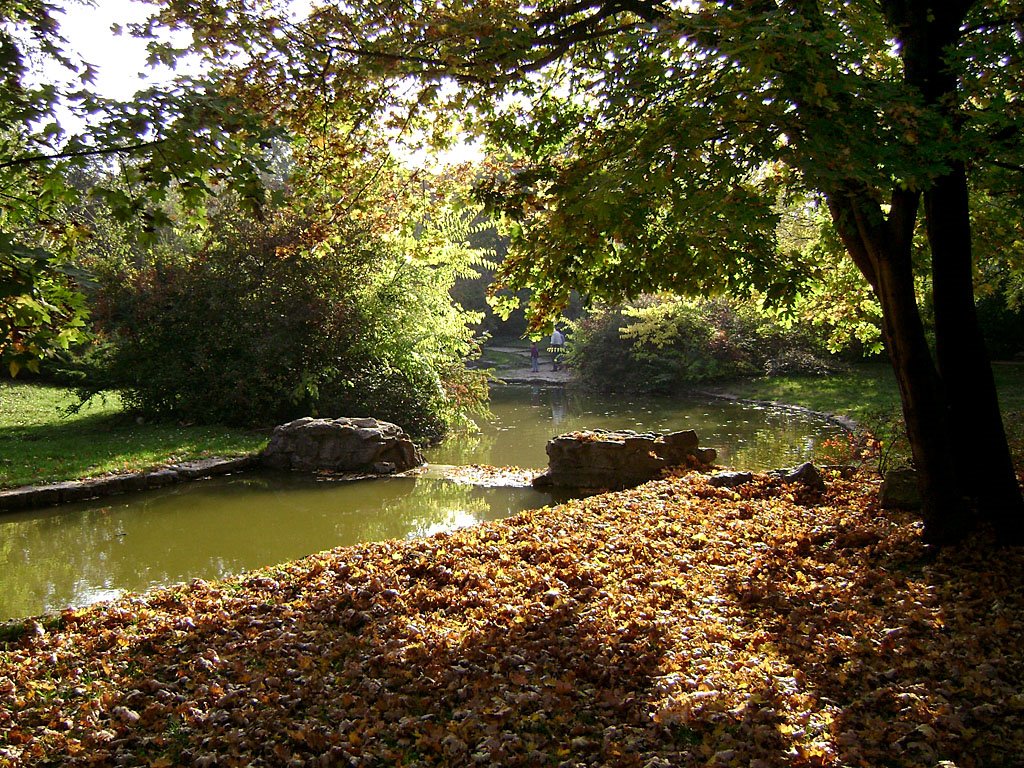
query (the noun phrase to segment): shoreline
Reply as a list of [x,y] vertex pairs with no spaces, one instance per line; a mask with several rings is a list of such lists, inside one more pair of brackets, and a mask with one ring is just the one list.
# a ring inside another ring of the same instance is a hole
[[[253,470],[258,462],[258,451],[246,455],[231,457],[214,457],[158,466],[153,469],[129,473],[87,477],[37,485],[33,484],[0,489],[0,514],[58,506],[70,503],[156,489],[181,482]],[[742,398],[724,390],[702,389],[686,389],[682,394],[766,407],[816,417],[838,426],[851,433],[860,428],[854,420],[834,414],[816,411],[807,407],[776,401]],[[528,369],[510,369],[491,385],[562,387],[578,384],[571,370],[533,372]]]

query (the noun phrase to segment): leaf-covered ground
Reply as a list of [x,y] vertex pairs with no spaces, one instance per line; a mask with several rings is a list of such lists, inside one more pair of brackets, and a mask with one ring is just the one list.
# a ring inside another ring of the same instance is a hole
[[927,552],[912,517],[877,510],[871,480],[834,480],[823,497],[763,478],[737,492],[709,487],[701,475],[689,475],[431,538],[353,546],[217,584],[198,582],[63,616],[57,628],[37,624],[0,654],[0,765],[269,765],[744,766],[1014,766],[1024,752],[1024,554],[981,539],[956,551]]

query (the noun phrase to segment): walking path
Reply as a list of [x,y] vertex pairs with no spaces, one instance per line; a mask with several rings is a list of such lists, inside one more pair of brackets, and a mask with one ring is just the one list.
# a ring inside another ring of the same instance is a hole
[[557,371],[552,369],[551,354],[545,351],[541,354],[538,372],[533,372],[529,364],[530,360],[529,350],[517,347],[496,346],[488,348],[494,351],[515,355],[523,359],[523,367],[500,368],[496,370],[495,374],[499,381],[511,384],[533,384],[564,385],[575,380],[574,372],[562,366]]

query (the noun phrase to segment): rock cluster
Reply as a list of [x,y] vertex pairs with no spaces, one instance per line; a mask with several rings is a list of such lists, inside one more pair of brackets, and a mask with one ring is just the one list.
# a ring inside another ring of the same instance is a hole
[[[806,462],[794,467],[771,470],[766,473],[770,476],[777,478],[786,483],[800,483],[816,491],[823,492],[826,488],[826,484],[820,470],[813,463]],[[708,484],[715,487],[734,488],[752,481],[755,477],[754,473],[747,471],[724,471],[716,473],[708,478]],[[839,467],[825,467],[841,474],[847,474],[847,468]]]
[[344,473],[388,474],[407,470],[425,463],[418,448],[400,427],[392,423],[369,418],[318,419],[306,417],[276,427],[267,446],[260,455],[261,463],[265,466],[276,469],[307,471],[326,471]]
[[534,487],[542,488],[555,486],[585,492],[604,490],[618,490],[636,486],[661,476],[663,469],[679,465],[694,466],[708,466],[716,459],[715,449],[698,447],[698,436],[691,430],[660,435],[653,433],[638,433],[631,431],[590,430],[560,435],[549,441],[546,448],[549,459],[548,471],[533,480]]

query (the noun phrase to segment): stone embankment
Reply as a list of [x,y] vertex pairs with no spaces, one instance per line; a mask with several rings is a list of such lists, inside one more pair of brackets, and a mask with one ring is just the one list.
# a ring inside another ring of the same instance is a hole
[[0,512],[5,512],[44,507],[108,496],[159,488],[182,481],[227,474],[247,470],[256,465],[256,456],[243,456],[234,458],[212,458],[178,463],[150,471],[120,474],[35,486],[29,486],[0,491]]
[[231,458],[214,458],[177,463],[145,472],[119,474],[43,485],[0,490],[0,512],[38,508],[164,487],[178,482],[245,471],[259,467],[314,472],[326,472],[363,477],[401,472],[422,465],[423,459],[417,447],[399,426],[374,419],[324,419],[304,418],[277,427],[267,447],[260,454]]

